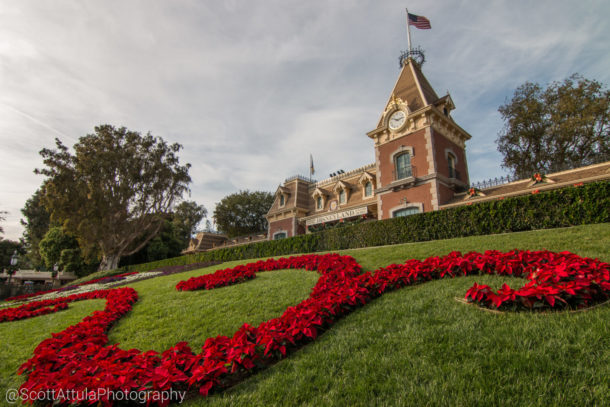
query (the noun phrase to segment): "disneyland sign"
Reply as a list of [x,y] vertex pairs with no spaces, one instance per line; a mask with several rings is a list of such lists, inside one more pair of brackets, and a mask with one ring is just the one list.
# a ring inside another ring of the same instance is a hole
[[307,226],[313,225],[321,223],[330,222],[338,220],[352,217],[367,214],[367,207],[360,207],[362,208],[357,208],[343,211],[321,216],[307,220],[306,223]]

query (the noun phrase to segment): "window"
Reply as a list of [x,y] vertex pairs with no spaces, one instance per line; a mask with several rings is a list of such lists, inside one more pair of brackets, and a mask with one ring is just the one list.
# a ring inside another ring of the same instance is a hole
[[281,194],[280,197],[280,201],[279,205],[282,206],[286,205],[285,204],[285,198],[283,194]]
[[274,240],[285,239],[287,237],[287,233],[285,232],[278,232],[274,234],[273,238]]
[[323,203],[321,195],[316,198],[316,207],[319,211],[320,210],[323,208]]
[[412,171],[411,166],[410,157],[409,153],[405,153],[398,155],[395,159],[396,175],[396,179],[401,179],[413,176],[412,175]]
[[457,175],[455,167],[456,159],[454,155],[450,153],[449,152],[447,156],[449,173],[449,178],[457,178],[456,173]]
[[364,192],[366,193],[364,194],[367,198],[368,197],[372,195],[372,184],[369,180],[365,185]]
[[339,202],[340,204],[344,204],[346,201],[346,193],[345,189],[341,189],[339,193]]
[[400,209],[393,212],[392,216],[395,217],[401,217],[413,215],[419,213],[419,208],[415,207],[407,207],[409,208]]

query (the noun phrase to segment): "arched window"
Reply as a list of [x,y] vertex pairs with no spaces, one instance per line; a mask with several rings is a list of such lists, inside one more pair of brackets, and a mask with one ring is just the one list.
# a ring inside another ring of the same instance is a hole
[[321,195],[316,198],[316,208],[319,210],[323,208],[323,203]]
[[457,178],[457,173],[455,168],[456,160],[455,156],[451,153],[448,153],[447,158],[448,164],[449,178]]
[[395,157],[396,179],[401,179],[413,176],[412,175],[412,171],[409,153],[403,153]]
[[276,240],[283,239],[287,238],[287,233],[285,232],[278,232],[273,235],[273,239]]
[[339,193],[339,203],[342,204],[346,203],[346,193],[345,189],[341,189]]
[[280,201],[279,205],[282,206],[286,205],[285,204],[285,198],[283,194],[281,194],[280,197]]
[[370,181],[366,182],[364,189],[365,195],[367,197],[368,197],[372,195],[372,184]]
[[401,217],[408,216],[416,214],[420,212],[419,208],[415,207],[407,207],[409,208],[405,208],[397,210],[392,213],[392,217]]

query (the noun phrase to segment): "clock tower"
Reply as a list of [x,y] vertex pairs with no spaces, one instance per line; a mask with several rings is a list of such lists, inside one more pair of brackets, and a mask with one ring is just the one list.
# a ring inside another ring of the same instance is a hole
[[401,58],[401,72],[375,129],[366,134],[374,141],[376,173],[377,218],[383,219],[436,210],[442,205],[452,199],[455,193],[464,191],[469,184],[468,171],[466,160],[465,144],[471,137],[468,133],[455,123],[451,116],[451,112],[455,107],[449,94],[439,97],[421,71],[420,63],[411,57]]

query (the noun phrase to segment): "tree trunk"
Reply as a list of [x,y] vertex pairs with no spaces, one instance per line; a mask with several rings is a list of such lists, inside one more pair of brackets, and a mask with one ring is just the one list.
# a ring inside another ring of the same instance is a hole
[[120,255],[114,255],[110,254],[108,255],[103,255],[102,260],[99,266],[98,271],[113,270],[118,268],[118,264],[120,259]]

